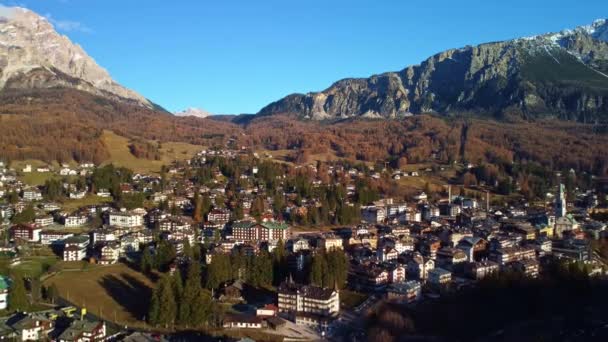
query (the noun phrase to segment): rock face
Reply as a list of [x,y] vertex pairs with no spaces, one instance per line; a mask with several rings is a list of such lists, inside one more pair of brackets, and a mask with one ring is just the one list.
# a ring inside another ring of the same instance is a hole
[[155,105],[139,94],[120,85],[113,80],[105,69],[101,68],[81,47],[73,43],[65,36],[58,34],[46,19],[27,9],[16,7],[0,7],[0,89],[20,89],[66,87],[74,88],[117,100],[128,102],[151,108]]
[[213,114],[211,114],[211,113],[201,109],[197,108],[188,108],[183,111],[174,113],[175,116],[185,116],[183,117],[191,116],[201,118],[205,118]]
[[264,115],[279,113],[295,114],[304,119],[336,119],[354,117],[392,118],[421,113],[447,113],[461,111],[476,111],[499,116],[512,112],[528,117],[551,115],[566,119],[587,122],[608,120],[608,21],[598,19],[594,24],[560,32],[449,50],[435,55],[418,65],[408,67],[398,72],[391,72],[362,79],[342,79],[322,92],[290,95],[263,108],[259,114]]

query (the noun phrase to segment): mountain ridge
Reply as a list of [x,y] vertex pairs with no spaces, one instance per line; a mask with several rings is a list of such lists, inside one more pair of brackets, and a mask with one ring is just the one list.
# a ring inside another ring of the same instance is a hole
[[608,24],[604,18],[574,29],[498,42],[493,42],[442,51],[415,65],[409,66],[397,72],[387,72],[364,78],[348,78],[337,81],[323,91],[289,95],[263,108],[258,114],[269,115],[281,113],[293,114],[302,119],[324,120],[354,117],[373,118],[395,118],[424,113],[440,113],[476,111],[499,117],[511,112],[526,118],[550,114],[565,119],[585,122],[604,121],[608,112]]

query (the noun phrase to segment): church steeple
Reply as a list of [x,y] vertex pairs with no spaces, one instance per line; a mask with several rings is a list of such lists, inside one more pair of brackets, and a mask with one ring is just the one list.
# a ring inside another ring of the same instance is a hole
[[558,218],[566,216],[566,209],[567,205],[566,201],[565,186],[561,183],[560,182],[559,189],[557,196],[555,200],[555,217]]

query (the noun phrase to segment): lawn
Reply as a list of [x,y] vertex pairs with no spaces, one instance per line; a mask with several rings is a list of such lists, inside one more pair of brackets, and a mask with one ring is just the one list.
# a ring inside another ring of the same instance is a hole
[[55,178],[61,178],[58,175],[51,172],[46,172],[42,173],[34,171],[29,173],[24,173],[18,178],[23,182],[27,184],[32,186],[36,186],[43,185],[47,180]]
[[[144,326],[142,320],[146,313],[154,284],[149,278],[124,264],[120,263],[108,266],[91,265],[79,270],[63,271],[45,281],[45,285],[55,284],[61,297],[66,299],[78,306],[86,307],[88,311],[107,320],[116,322],[122,325],[135,326]],[[82,263],[76,266],[81,267]],[[64,268],[70,266],[66,264]]]
[[101,197],[94,195],[88,195],[81,199],[68,199],[64,200],[61,204],[63,209],[64,210],[69,212],[74,211],[82,207],[90,205],[97,205],[112,202],[112,197]]
[[113,163],[114,165],[126,167],[138,173],[159,173],[162,165],[168,165],[175,160],[184,160],[189,159],[195,154],[205,147],[185,143],[173,142],[161,143],[161,160],[153,160],[136,158],[129,150],[129,139],[115,134],[110,131],[103,131],[102,140],[106,146],[111,157],[103,163]]
[[31,277],[38,278],[58,262],[58,257],[54,256],[43,256],[41,257],[28,257],[22,258],[20,263],[16,265],[10,267],[10,270],[26,277]]

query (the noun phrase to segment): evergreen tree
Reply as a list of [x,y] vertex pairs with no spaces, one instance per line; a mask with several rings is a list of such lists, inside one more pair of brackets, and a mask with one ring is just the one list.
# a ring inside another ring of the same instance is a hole
[[177,309],[171,276],[166,274],[161,277],[158,286],[154,294],[149,316],[152,324],[160,325],[167,327],[174,323],[177,313]]
[[180,307],[179,318],[180,323],[193,327],[199,326],[206,319],[205,308],[197,306],[204,305],[201,301],[202,292],[201,283],[200,264],[197,262],[191,262],[189,266]]
[[146,247],[145,246],[140,259],[140,270],[142,273],[149,274],[152,268],[154,261],[151,253],[149,248]]
[[24,282],[23,277],[19,275],[12,276],[12,282],[9,290],[8,299],[8,309],[11,311],[27,311],[28,305],[27,295]]

